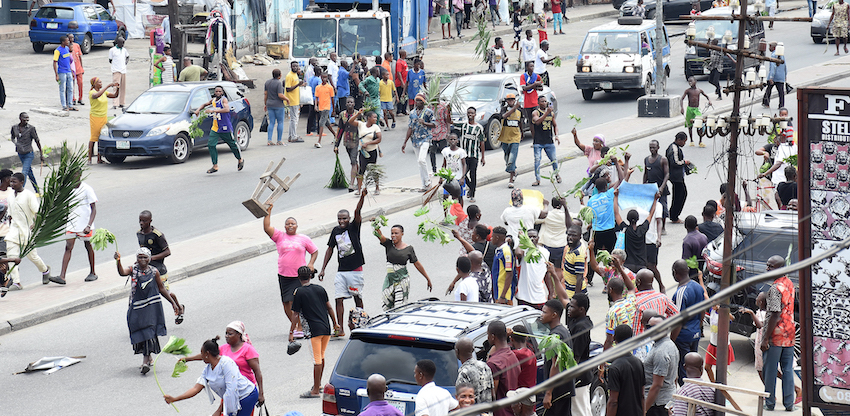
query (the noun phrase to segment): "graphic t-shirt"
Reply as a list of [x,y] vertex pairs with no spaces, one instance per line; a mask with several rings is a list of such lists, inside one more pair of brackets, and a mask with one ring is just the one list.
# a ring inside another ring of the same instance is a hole
[[330,235],[328,242],[328,247],[337,247],[338,257],[338,271],[344,272],[357,270],[365,264],[360,238],[360,230],[361,224],[352,220],[346,228],[342,228],[338,226],[334,227]]
[[278,275],[286,277],[298,277],[298,268],[306,265],[305,253],[308,252],[311,254],[316,252],[317,248],[310,238],[305,235],[301,234],[290,235],[276,228],[271,239],[276,243],[278,254]]
[[450,147],[446,147],[440,152],[444,158],[447,168],[453,173],[453,178],[459,180],[463,174],[463,168],[462,161],[468,156],[465,150],[459,147],[455,150],[451,150]]
[[426,82],[425,71],[420,69],[420,71],[408,70],[407,75],[408,80],[407,89],[408,97],[412,100],[420,91],[420,90],[425,83]]
[[54,52],[54,56],[53,60],[57,63],[57,73],[71,73],[71,53],[69,49],[63,46],[59,46]]
[[[161,231],[152,226],[151,227],[151,233],[144,233],[140,230],[137,234],[137,239],[140,247],[148,248],[153,256],[160,254],[165,251],[169,247],[166,239]],[[157,268],[161,276],[165,276],[167,273],[167,269],[164,264],[164,260],[151,260],[150,265]]]
[[589,200],[587,205],[593,210],[595,217],[592,225],[593,231],[602,231],[609,230],[615,227],[615,218],[613,210],[613,189],[609,189],[608,191],[594,195]]
[[521,40],[519,45],[523,62],[527,62],[534,61],[535,57],[535,53],[536,45],[534,40],[526,38]]

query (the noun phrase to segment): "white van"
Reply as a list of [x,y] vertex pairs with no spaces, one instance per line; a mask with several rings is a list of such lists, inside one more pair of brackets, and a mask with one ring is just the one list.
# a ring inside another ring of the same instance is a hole
[[[584,100],[591,100],[595,91],[617,91],[638,90],[648,94],[652,92],[656,67],[656,52],[659,48],[655,41],[656,21],[643,20],[638,17],[620,17],[618,21],[599,26],[588,31],[581,47],[577,62],[577,71],[574,77],[575,86],[581,90]],[[671,50],[667,33],[664,27],[663,44],[659,46],[662,51],[664,70],[668,76],[670,72],[669,63]]]

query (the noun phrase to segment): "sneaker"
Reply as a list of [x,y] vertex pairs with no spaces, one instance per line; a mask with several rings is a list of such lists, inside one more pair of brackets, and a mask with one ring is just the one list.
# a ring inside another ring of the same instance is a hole
[[49,281],[57,284],[64,285],[66,284],[66,280],[60,277],[50,276],[49,279]]
[[43,285],[47,285],[50,281],[50,270],[47,270],[49,271],[43,273],[42,276],[42,283]]
[[321,143],[315,143],[314,147],[316,148],[320,148],[322,147]]
[[394,121],[391,126],[392,129],[395,129],[396,128],[396,124]]
[[84,280],[87,282],[92,282],[97,280],[98,278],[98,276],[97,275],[92,273],[93,274],[89,274]]
[[20,283],[14,283],[7,289],[10,291],[16,291],[23,290],[23,289]]

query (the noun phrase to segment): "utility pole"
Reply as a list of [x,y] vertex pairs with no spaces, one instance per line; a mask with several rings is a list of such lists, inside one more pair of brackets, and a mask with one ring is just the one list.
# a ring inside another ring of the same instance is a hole
[[654,49],[656,66],[655,71],[655,95],[658,96],[665,95],[666,75],[664,68],[663,54],[664,36],[663,1],[656,1],[656,6],[655,17],[656,21],[655,40],[655,45]]
[[177,0],[170,0],[167,5],[171,37],[172,56],[173,58],[174,64],[178,70],[178,72],[183,69],[183,59],[182,59],[186,52],[183,40],[183,35],[179,18],[179,5]]

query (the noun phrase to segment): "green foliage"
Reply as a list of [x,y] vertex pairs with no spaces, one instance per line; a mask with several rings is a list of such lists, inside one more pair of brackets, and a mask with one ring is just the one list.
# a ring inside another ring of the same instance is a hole
[[341,164],[338,153],[336,159],[334,170],[330,182],[326,186],[326,188],[337,189],[343,189],[348,188],[349,184],[348,184],[345,172]]
[[453,173],[450,169],[443,167],[438,170],[435,175],[447,181],[451,181],[451,180],[455,179]]
[[797,158],[797,156],[798,155],[794,154],[782,160],[782,161],[791,165],[796,169],[798,165]]
[[443,226],[429,219],[427,219],[418,225],[417,235],[421,235],[424,241],[429,242],[433,242],[438,241],[442,246],[455,240],[443,230]]
[[[165,394],[159,382],[156,371],[156,365],[160,357],[163,353],[186,356],[192,353],[191,351],[185,343],[185,339],[171,336],[166,345],[162,348],[160,353],[157,356],[153,363],[153,371],[156,383],[164,397]],[[185,368],[178,372],[178,365],[175,365],[175,368],[172,373],[172,377],[178,377],[180,373],[181,373],[187,370]],[[179,413],[179,411],[176,406],[172,403],[175,410]],[[182,365],[185,367],[185,363]]]
[[364,175],[363,184],[364,188],[367,188],[371,186],[376,186],[380,182],[386,177],[385,170],[383,165],[373,164],[368,164]]
[[183,373],[188,370],[188,366],[186,365],[185,361],[181,360],[178,360],[173,370],[171,377],[173,378],[177,378]]
[[604,157],[599,160],[598,165],[602,165],[606,164],[608,160],[609,160],[613,157],[615,157],[619,160],[624,158],[626,152],[628,151],[629,145],[624,146],[626,147],[615,147],[609,148],[609,150]]
[[109,244],[115,244],[117,252],[117,239],[114,234],[106,229],[102,228],[96,229],[91,238],[91,243],[95,250],[101,251],[106,249]]
[[538,248],[534,245],[527,233],[528,230],[522,222],[520,222],[521,230],[518,236],[518,241],[520,249],[524,250],[525,261],[529,263],[539,263],[542,258],[542,254]]
[[485,62],[487,55],[492,33],[487,26],[487,20],[485,16],[481,16],[475,20],[476,28],[476,33],[472,39],[478,41],[475,48],[475,57]]
[[579,219],[583,222],[584,225],[589,225],[593,223],[594,215],[593,211],[589,206],[585,206],[580,209],[578,215]]
[[46,157],[47,157],[53,152],[53,148],[51,147],[46,147],[42,149],[42,155]]
[[[581,196],[581,190],[589,180],[589,177],[583,177],[581,180],[576,183],[572,189],[568,191],[565,195],[574,195],[578,198],[582,197]],[[590,208],[588,207],[584,207],[588,209]]]
[[597,263],[603,265],[604,267],[608,267],[611,265],[612,259],[611,255],[610,254],[607,250],[601,250],[597,252],[596,257]]
[[193,116],[191,123],[189,127],[189,134],[190,138],[194,139],[203,137],[203,130],[201,129],[201,125],[206,118],[203,114],[198,116]]
[[698,269],[698,262],[697,257],[698,256],[694,255],[689,258],[685,260],[687,264],[690,269]]
[[378,230],[383,227],[388,225],[388,220],[386,216],[382,214],[377,216],[371,221],[371,224],[373,228],[373,234],[378,237]]
[[544,351],[547,361],[557,357],[556,361],[560,371],[565,371],[565,370],[576,366],[577,364],[573,351],[567,344],[562,341],[558,335],[551,335],[543,337],[539,344],[540,349]]
[[692,164],[689,171],[688,170],[689,174],[698,174],[698,170],[696,166]]
[[430,212],[430,208],[427,206],[422,206],[414,212],[414,216],[419,217],[420,217],[429,213]]
[[553,66],[556,67],[561,67],[562,62],[561,61],[560,57],[555,57],[553,61]]
[[582,119],[581,117],[575,114],[570,113],[569,115],[569,119],[574,121],[574,127],[576,127],[581,123]]
[[765,161],[763,165],[759,168],[759,174],[762,174],[767,172],[772,166],[769,161]]

